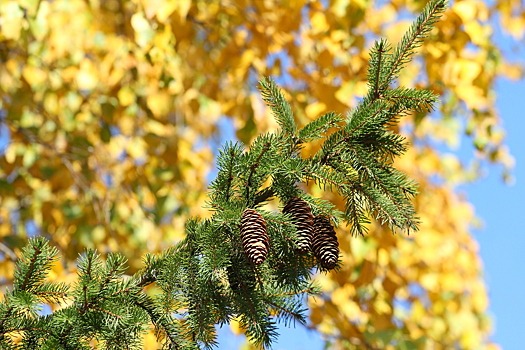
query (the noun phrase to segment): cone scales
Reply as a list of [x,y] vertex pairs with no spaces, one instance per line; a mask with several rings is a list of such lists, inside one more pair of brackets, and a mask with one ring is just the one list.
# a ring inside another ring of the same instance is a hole
[[330,222],[329,218],[323,216],[319,216],[314,219],[313,251],[317,259],[323,268],[329,269],[333,269],[337,264],[339,252],[338,242],[335,231]]
[[314,217],[307,202],[299,198],[295,197],[288,201],[282,212],[291,215],[294,221],[296,227],[298,240],[297,243],[298,251],[302,253],[308,253],[312,248],[313,231],[314,221]]
[[248,208],[242,213],[240,232],[242,244],[245,253],[248,258],[253,264],[258,265],[262,263],[267,257],[269,246],[269,238],[266,229],[266,224],[264,218],[255,210]]

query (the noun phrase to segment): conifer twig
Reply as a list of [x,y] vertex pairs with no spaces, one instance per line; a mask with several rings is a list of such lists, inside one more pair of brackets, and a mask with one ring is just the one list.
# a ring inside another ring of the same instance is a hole
[[247,181],[246,182],[246,200],[248,207],[249,207],[251,203],[249,203],[250,199],[250,189],[252,186],[252,178],[260,164],[261,159],[270,148],[271,145],[269,141],[266,141],[264,144],[262,149],[254,162],[251,164]]
[[[388,85],[397,76],[403,65],[409,61],[414,52],[414,50],[422,41],[425,36],[432,28],[432,24],[434,24],[447,6],[448,0],[431,0],[425,7],[422,12],[410,27],[401,40],[400,44],[395,48],[392,58],[392,63],[390,69],[387,73],[383,84]],[[382,88],[386,88],[386,86],[382,86]]]

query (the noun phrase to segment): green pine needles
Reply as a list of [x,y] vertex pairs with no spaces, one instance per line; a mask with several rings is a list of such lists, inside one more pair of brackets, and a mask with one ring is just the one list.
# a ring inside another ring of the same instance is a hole
[[[218,155],[218,176],[211,184],[208,206],[214,213],[208,220],[191,219],[186,225],[186,239],[162,254],[146,256],[144,270],[130,277],[125,277],[126,259],[118,254],[109,254],[104,261],[95,251],[89,250],[78,259],[78,279],[72,286],[45,280],[51,266],[58,258],[58,252],[43,238],[32,239],[17,264],[13,288],[5,294],[0,305],[0,349],[141,349],[143,334],[153,327],[164,349],[187,349],[210,348],[217,344],[215,326],[227,324],[235,317],[254,343],[268,347],[277,336],[277,322],[306,324],[304,297],[319,292],[311,279],[312,267],[322,271],[332,266],[338,251],[336,237],[329,234],[315,245],[327,242],[331,245],[319,254],[298,250],[298,236],[293,214],[272,211],[265,204],[271,200],[278,201],[282,208],[293,199],[294,210],[305,218],[320,217],[326,234],[332,231],[330,222],[347,221],[351,234],[364,235],[370,216],[394,230],[417,230],[417,221],[411,199],[416,193],[416,184],[392,166],[393,159],[406,151],[405,138],[388,128],[410,111],[431,109],[437,98],[429,91],[392,87],[393,82],[446,6],[446,0],[432,0],[425,8],[394,50],[385,40],[379,40],[371,50],[368,93],[358,106],[345,117],[330,112],[302,127],[296,125],[291,108],[272,79],[263,79],[259,86],[263,99],[271,109],[280,127],[277,132],[259,135],[248,148],[237,142],[227,143]],[[314,182],[327,191],[336,191],[347,201],[344,212],[337,211],[331,203],[304,192],[300,184]],[[323,143],[318,152],[310,158],[303,158],[299,152],[306,143],[319,140]],[[245,213],[243,224],[247,233],[240,230],[241,219]],[[323,263],[315,260],[321,256],[329,259]],[[148,285],[154,286],[154,293],[145,290]],[[302,223],[302,231],[309,228]]]

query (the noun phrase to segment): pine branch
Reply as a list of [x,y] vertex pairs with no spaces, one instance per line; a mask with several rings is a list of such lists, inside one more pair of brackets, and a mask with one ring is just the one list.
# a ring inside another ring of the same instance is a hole
[[275,194],[274,190],[270,187],[267,187],[257,192],[254,196],[254,206],[256,206],[261,203],[265,202],[271,199]]
[[181,330],[176,327],[174,322],[169,317],[166,313],[159,310],[157,304],[151,298],[142,293],[141,297],[134,301],[135,305],[144,310],[148,315],[153,325],[165,335],[170,344],[170,348],[178,350],[189,349],[193,349],[195,348],[181,337]]
[[368,79],[369,92],[366,99],[372,101],[380,98],[390,83],[384,79],[388,78],[384,75],[385,67],[391,64],[390,59],[392,55],[388,53],[391,51],[391,46],[384,38],[375,43],[374,47],[371,50],[369,62]]
[[284,97],[282,93],[275,83],[271,78],[267,77],[259,82],[259,87],[263,101],[270,107],[277,122],[287,136],[295,136],[297,129],[291,108],[291,107]]
[[254,161],[250,163],[248,176],[246,182],[245,199],[248,204],[252,204],[252,199],[250,196],[250,188],[254,187],[258,189],[258,186],[254,186],[253,178],[257,170],[261,164],[261,160],[266,154],[270,149],[272,144],[271,140],[265,140],[262,145],[261,149],[258,154]]
[[365,207],[366,203],[359,185],[355,183],[355,185],[349,187],[346,193],[345,215],[348,219],[351,224],[350,226],[351,234],[355,236],[359,235],[364,236],[368,229],[367,225],[371,222]]
[[[14,347],[13,335],[21,335],[21,347],[49,349],[87,349],[95,341],[103,347],[118,349],[139,348],[141,335],[153,323],[158,338],[167,348],[185,350],[216,346],[215,324],[224,324],[237,317],[248,338],[266,348],[277,337],[276,322],[283,320],[287,324],[297,321],[304,324],[305,312],[302,297],[319,291],[311,283],[311,271],[316,265],[321,272],[337,266],[338,249],[332,225],[342,219],[350,223],[352,235],[364,235],[372,218],[392,229],[416,230],[418,222],[411,200],[417,193],[416,184],[392,166],[393,159],[406,151],[408,146],[403,136],[392,131],[399,118],[415,110],[430,110],[438,98],[430,91],[389,87],[444,9],[446,0],[431,0],[393,52],[385,40],[379,40],[371,50],[367,95],[345,120],[335,113],[326,113],[298,130],[289,103],[271,78],[262,79],[259,87],[264,101],[270,107],[281,130],[257,137],[249,147],[236,143],[227,143],[217,157],[218,176],[211,184],[208,205],[212,210],[212,216],[206,220],[192,219],[186,223],[186,238],[161,254],[146,256],[143,270],[130,277],[125,277],[126,259],[118,254],[108,254],[104,261],[96,251],[88,250],[78,260],[78,279],[70,294],[65,284],[55,284],[45,281],[46,274],[57,258],[57,250],[49,246],[44,239],[31,240],[17,265],[14,288],[5,295],[0,305],[0,347]],[[298,251],[299,242],[308,236],[308,222],[319,223],[318,216],[327,218],[321,228],[331,240],[317,240],[312,250]],[[325,191],[336,192],[345,199],[345,213],[339,212],[332,203],[304,192],[308,181],[313,181]],[[299,148],[316,139],[324,141],[319,151],[310,158],[303,158]],[[273,199],[284,209],[291,203],[301,203],[285,213],[264,210],[263,204]],[[60,303],[62,308],[46,316],[38,314],[42,303]],[[145,287],[155,282],[158,292],[154,297],[146,293]],[[329,259],[318,252],[319,244],[326,244]],[[255,261],[252,253],[260,248],[263,259]],[[248,207],[252,216],[243,216]]]
[[35,240],[33,244],[28,245],[24,250],[22,259],[17,264],[17,269],[15,275],[15,290],[31,291],[36,286],[40,285],[47,274],[52,263],[57,260],[58,250],[54,247],[49,246],[49,242],[41,238]]
[[419,47],[432,28],[434,23],[437,21],[448,5],[448,0],[431,0],[426,5],[422,12],[410,27],[401,40],[400,44],[395,49],[393,53],[389,69],[385,74],[384,83],[378,89],[386,89],[386,88],[398,75],[403,66],[410,61],[415,49]]
[[289,326],[291,322],[295,323],[296,322],[300,323],[301,325],[306,326],[306,322],[304,314],[306,310],[302,306],[302,302],[291,304],[293,305],[281,305],[275,302],[270,300],[266,300],[269,306],[276,311],[278,318],[284,318],[285,326]]
[[298,134],[300,142],[304,143],[319,139],[331,128],[335,128],[342,120],[341,116],[333,112],[329,112],[312,121],[306,125],[300,130]]
[[222,151],[220,149],[217,159],[217,165],[219,169],[217,177],[210,185],[210,205],[222,205],[234,197],[236,174],[234,169],[243,153],[243,149],[241,145],[237,143],[227,143]]

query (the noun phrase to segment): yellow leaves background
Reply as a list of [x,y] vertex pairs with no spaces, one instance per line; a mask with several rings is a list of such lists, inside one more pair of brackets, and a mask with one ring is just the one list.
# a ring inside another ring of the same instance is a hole
[[[0,2],[0,123],[8,128],[7,146],[0,154],[0,228],[2,289],[10,284],[13,252],[18,253],[30,235],[41,234],[50,237],[65,255],[56,277],[64,279],[75,271],[74,260],[85,247],[95,247],[101,252],[120,251],[128,257],[132,271],[140,268],[142,254],[167,248],[184,236],[184,221],[190,216],[208,214],[202,209],[209,172],[213,169],[213,156],[225,131],[217,126],[221,118],[231,118],[238,138],[247,143],[256,135],[276,127],[255,89],[257,79],[272,74],[285,90],[300,125],[327,111],[346,112],[365,94],[368,50],[373,40],[383,35],[395,43],[407,29],[407,13],[418,13],[425,3],[420,1],[395,0],[384,2],[337,0],[323,2],[300,0],[281,2],[272,1],[64,0],[9,0]],[[525,12],[521,1],[455,1],[420,49],[420,56],[400,75],[400,85],[430,89],[442,95],[442,103],[432,117],[417,114],[404,119],[400,128],[414,144],[408,154],[396,164],[422,185],[415,202],[421,219],[421,231],[409,236],[395,235],[374,224],[366,238],[351,238],[344,226],[339,232],[344,263],[342,271],[318,278],[326,293],[320,298],[310,300],[312,324],[329,338],[334,349],[370,346],[389,348],[393,343],[420,348],[489,348],[490,323],[486,316],[487,300],[476,244],[468,231],[475,218],[471,206],[455,193],[454,185],[476,177],[479,159],[488,159],[510,168],[514,162],[504,145],[504,133],[494,102],[493,86],[497,77],[521,78],[523,68],[506,60],[494,37],[493,23],[500,19],[502,28],[518,40],[524,36]],[[435,141],[456,147],[463,133],[468,133],[479,156],[472,167],[465,168],[454,154],[441,155],[433,146]],[[316,146],[304,149],[307,156]]]

